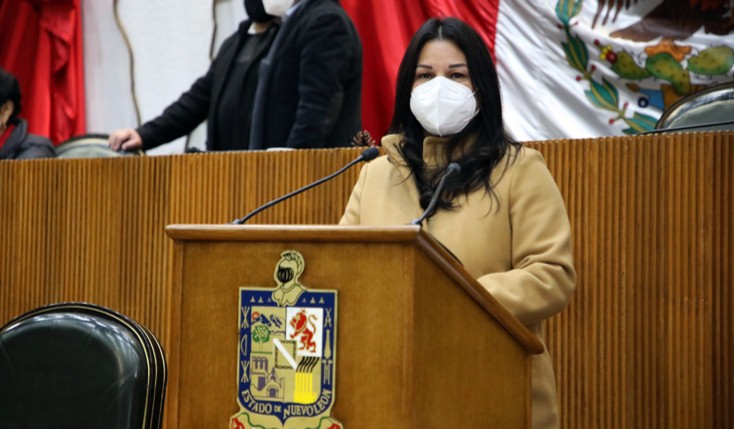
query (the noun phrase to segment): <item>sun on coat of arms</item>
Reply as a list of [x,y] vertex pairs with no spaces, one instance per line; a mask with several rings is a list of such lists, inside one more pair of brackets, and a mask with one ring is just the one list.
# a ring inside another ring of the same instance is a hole
[[331,417],[330,413],[334,400],[336,349],[337,290],[310,290],[299,281],[305,269],[305,260],[299,252],[292,250],[282,252],[274,271],[275,288],[257,287],[240,287],[239,292],[239,310],[238,403],[241,410],[230,419],[230,429],[342,429],[342,425]]

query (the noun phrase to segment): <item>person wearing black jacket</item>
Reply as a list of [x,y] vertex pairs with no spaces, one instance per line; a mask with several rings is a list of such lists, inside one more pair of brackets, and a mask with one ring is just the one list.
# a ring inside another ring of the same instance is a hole
[[258,80],[259,64],[270,48],[280,25],[280,21],[265,12],[262,0],[243,0],[249,18],[240,23],[237,31],[225,40],[205,75],[200,78],[159,116],[134,129],[121,129],[110,134],[109,145],[114,150],[152,149],[190,133],[207,119],[207,131],[206,148],[210,151],[247,149],[252,105]]
[[265,149],[275,147],[302,148],[337,147],[350,145],[353,136],[361,129],[362,44],[353,23],[337,0],[300,0],[284,14],[282,27],[267,57],[262,61],[249,142],[249,149]]
[[[245,0],[245,7],[250,18],[241,24],[238,32],[225,41],[206,75],[201,78],[160,116],[138,128],[115,131],[110,137],[110,147],[116,150],[137,148],[150,149],[192,132],[204,119],[208,120],[206,149],[213,150],[265,149],[272,147],[306,148],[348,146],[352,137],[361,128],[361,89],[362,55],[361,43],[352,22],[336,0],[278,0],[274,2],[291,6],[281,20],[272,18],[281,14],[268,7],[274,0]],[[261,42],[252,42],[254,28],[260,29]]]
[[0,159],[16,159],[49,158],[55,157],[55,150],[51,141],[44,137],[28,133],[28,123],[19,117],[21,110],[21,93],[17,79],[7,71],[0,69]]

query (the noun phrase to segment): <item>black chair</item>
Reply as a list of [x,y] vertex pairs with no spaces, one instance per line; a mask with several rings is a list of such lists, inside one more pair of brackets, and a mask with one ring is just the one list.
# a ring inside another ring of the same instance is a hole
[[727,82],[722,84],[711,86],[682,98],[673,104],[665,111],[656,124],[656,130],[679,131],[734,130],[734,82]]
[[0,329],[0,429],[58,428],[62,429],[157,429],[161,427],[167,377],[167,368],[164,352],[154,335],[131,319],[107,308],[85,303],[61,303],[35,309],[11,321]]

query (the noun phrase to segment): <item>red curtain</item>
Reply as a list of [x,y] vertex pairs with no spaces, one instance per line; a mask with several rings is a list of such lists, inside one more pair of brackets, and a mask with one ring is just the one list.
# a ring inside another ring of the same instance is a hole
[[81,7],[80,0],[0,0],[0,65],[18,78],[22,94],[22,117],[29,122],[29,132],[49,137],[56,145],[72,136],[85,133],[85,115]]
[[409,0],[341,0],[341,3],[354,22],[362,40],[364,50],[363,107],[363,128],[368,130],[377,141],[386,132],[392,115],[395,92],[395,81],[398,68],[406,47],[416,30],[430,17],[455,16],[465,21],[480,33],[493,52],[498,11],[500,0]]

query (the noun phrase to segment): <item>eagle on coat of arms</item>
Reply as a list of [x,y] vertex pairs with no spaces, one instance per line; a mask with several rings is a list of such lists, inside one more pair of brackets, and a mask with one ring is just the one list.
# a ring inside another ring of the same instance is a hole
[[[632,23],[608,32],[609,42],[594,41],[588,44],[599,49],[599,58],[608,65],[607,77],[595,78],[599,70],[590,61],[587,43],[573,32],[573,21],[583,8],[583,0],[559,0],[556,5],[556,14],[566,33],[566,41],[562,43],[568,64],[578,71],[577,81],[589,81],[590,88],[585,93],[587,99],[596,107],[617,114],[609,120],[610,125],[621,119],[630,127],[623,131],[630,135],[654,129],[657,118],[632,107],[621,98],[617,82],[622,83],[629,93],[638,94],[637,107],[644,109],[649,106],[662,113],[666,108],[682,98],[714,84],[718,80],[730,78],[729,74],[734,66],[734,50],[732,41],[724,38],[708,38],[707,47],[694,40],[699,33],[724,36],[734,32],[734,20],[731,0],[665,0],[660,2],[631,0],[597,0],[590,28],[613,25],[623,12],[639,13]],[[640,44],[639,51],[627,43],[614,43],[614,39]]]

